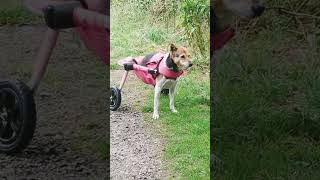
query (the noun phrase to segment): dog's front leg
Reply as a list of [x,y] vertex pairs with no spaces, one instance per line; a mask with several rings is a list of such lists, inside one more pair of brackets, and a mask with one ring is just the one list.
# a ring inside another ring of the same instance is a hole
[[162,76],[158,76],[156,80],[155,90],[154,99],[154,106],[153,119],[159,119],[159,111],[158,113],[159,103],[161,91],[166,82],[166,78]]
[[170,106],[170,110],[174,113],[178,113],[178,112],[175,108],[174,102],[174,98],[176,89],[176,81],[170,89],[169,87],[169,92]]
[[159,119],[159,111],[158,113],[159,103],[161,91],[161,84],[159,83],[157,83],[155,87],[154,102],[154,108],[153,115],[153,119]]

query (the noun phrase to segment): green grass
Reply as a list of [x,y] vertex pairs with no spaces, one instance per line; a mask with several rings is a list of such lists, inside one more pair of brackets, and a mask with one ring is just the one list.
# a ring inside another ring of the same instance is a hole
[[[159,109],[160,113],[160,121],[163,129],[163,133],[167,142],[165,157],[165,159],[168,163],[168,169],[185,179],[209,179],[210,174],[209,167],[209,161],[210,151],[209,147],[210,142],[209,125],[210,115],[209,78],[208,74],[203,74],[200,72],[194,71],[179,80],[178,89],[178,93],[175,97],[175,104],[179,113],[177,114],[170,112],[169,105],[169,100],[168,96],[161,96],[160,107]],[[145,112],[152,112],[153,102],[150,100],[143,110]],[[151,115],[146,117],[151,121]],[[149,99],[153,98],[152,94],[150,94]]]
[[[209,73],[202,74],[208,70],[200,70],[204,67],[199,67],[201,63],[210,61],[208,59],[200,58],[199,54],[193,52],[195,61],[195,66],[189,74],[179,80],[177,93],[175,101],[179,114],[170,113],[168,96],[161,96],[160,109],[160,121],[152,121],[150,113],[153,106],[153,95],[152,91],[146,91],[149,98],[148,103],[143,105],[142,110],[145,114],[147,124],[154,124],[161,123],[161,128],[160,133],[165,139],[166,144],[164,158],[165,165],[170,174],[185,179],[209,179],[209,121],[210,117],[209,78]],[[169,44],[174,43],[184,45],[181,29],[176,29],[170,26],[167,29],[166,23],[160,21],[153,23],[146,13],[139,13],[133,10],[130,4],[119,6],[111,6],[111,59],[112,69],[120,68],[116,63],[121,57],[143,55],[160,50],[167,51]]]
[[167,28],[165,24],[157,23],[150,23],[147,19],[146,14],[139,13],[134,11],[131,6],[128,5],[116,6],[115,5],[111,7],[111,29],[112,27],[111,36],[111,63],[112,69],[118,68],[117,61],[122,58],[129,56],[135,56],[146,55],[147,53],[154,52],[157,50],[168,51],[170,43],[182,43],[182,39],[181,32],[175,31],[175,29],[171,27]]
[[29,23],[38,22],[40,21],[40,18],[30,12],[23,7],[19,6],[16,7],[0,8],[0,26],[5,25],[17,25]]
[[215,154],[222,162],[221,166],[215,167],[216,179],[229,180],[270,179],[309,179],[319,179],[320,149],[319,143],[320,127],[320,103],[319,99],[320,85],[319,61],[317,52],[309,50],[304,43],[298,41],[279,27],[271,31],[261,31],[251,40],[245,42],[237,41],[226,47],[225,52],[219,55],[216,76],[216,119],[214,123],[214,140]]
[[101,155],[103,159],[107,160],[111,158],[109,158],[110,150],[110,144],[106,142],[108,142],[110,141],[106,139],[104,140],[100,140],[102,141],[98,144],[100,155]]
[[0,26],[3,25],[8,25],[19,24],[30,23],[39,22],[40,20],[40,18],[33,14],[29,11],[25,9],[20,1],[16,0],[4,0],[0,2]]
[[16,9],[17,7],[21,7],[22,5],[22,0],[1,0],[0,5],[0,10]]

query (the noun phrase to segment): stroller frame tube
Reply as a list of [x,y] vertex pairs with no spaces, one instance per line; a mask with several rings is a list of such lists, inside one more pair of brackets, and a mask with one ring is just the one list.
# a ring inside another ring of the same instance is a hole
[[133,69],[136,70],[145,72],[149,72],[150,70],[154,70],[149,68],[148,67],[136,64],[133,64]]
[[[36,57],[35,64],[33,72],[31,79],[28,84],[33,93],[34,92],[36,91],[45,73],[51,56],[59,35],[59,30],[48,28],[45,34],[45,36],[42,42],[39,50]],[[98,13],[89,11],[81,8],[76,8],[73,13],[74,13],[74,20],[78,27],[84,25],[89,26],[96,30],[104,31],[104,30],[109,28],[108,24],[109,22],[107,17]],[[125,77],[124,82],[126,79]]]
[[59,32],[58,30],[54,30],[50,28],[48,28],[45,34],[44,40],[42,42],[40,48],[36,57],[35,64],[33,72],[33,74],[30,81],[29,82],[29,87],[31,88],[32,92],[36,91],[44,75],[52,53],[55,46],[58,38]]
[[[133,70],[136,70],[150,73],[151,72],[155,70],[141,65],[135,64],[133,64]],[[119,90],[123,90],[122,89],[127,79],[129,73],[129,69],[128,71],[127,69],[122,77],[122,79],[120,83]]]
[[125,71],[124,75],[122,77],[121,84],[120,82],[119,90],[121,91],[127,79],[129,72],[130,71]]

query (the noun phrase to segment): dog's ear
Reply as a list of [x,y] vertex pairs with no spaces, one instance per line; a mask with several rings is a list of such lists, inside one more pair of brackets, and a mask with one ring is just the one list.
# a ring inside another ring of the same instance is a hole
[[178,48],[173,44],[171,44],[170,47],[170,52],[176,52]]

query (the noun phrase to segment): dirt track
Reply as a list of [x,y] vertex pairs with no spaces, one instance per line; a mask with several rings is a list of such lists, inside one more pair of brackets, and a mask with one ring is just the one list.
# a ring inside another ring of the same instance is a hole
[[[156,122],[148,125],[144,120],[141,111],[134,108],[136,103],[145,103],[146,94],[144,88],[145,87],[151,90],[153,89],[145,85],[131,72],[127,82],[122,92],[122,103],[120,107],[117,111],[111,113],[110,123],[111,137],[111,160],[110,165],[111,169],[111,178],[119,180],[124,179],[165,179],[164,163],[162,161],[162,155],[164,148],[164,144],[158,133],[153,130],[155,129],[159,129],[159,123]],[[119,71],[111,71],[111,85],[118,85],[122,77],[123,71]]]
[[[36,97],[38,113],[38,122],[34,138],[30,145],[23,153],[13,156],[0,154],[0,180],[5,179],[73,179],[77,180],[82,179],[107,179],[108,171],[106,156],[108,152],[103,151],[107,145],[107,129],[106,94],[106,89],[107,85],[105,67],[102,63],[94,59],[88,51],[81,48],[70,32],[62,32],[59,40],[58,45],[54,52],[46,77],[42,83]],[[45,28],[42,26],[1,26],[0,31],[0,79],[10,78],[14,79],[17,78],[26,81],[30,76],[34,58]]]

